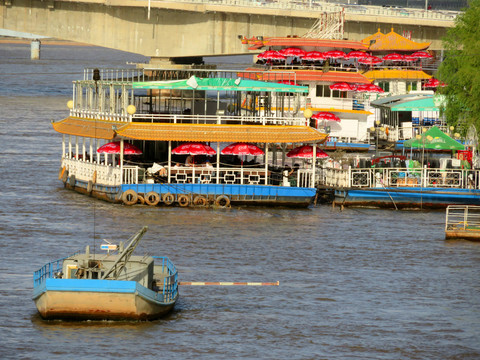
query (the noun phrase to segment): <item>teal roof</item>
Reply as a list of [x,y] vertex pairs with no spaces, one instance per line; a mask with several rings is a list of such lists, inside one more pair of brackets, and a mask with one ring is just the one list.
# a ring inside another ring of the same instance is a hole
[[438,111],[440,110],[434,103],[433,97],[428,97],[426,98],[402,102],[391,107],[391,111]]
[[200,78],[193,76],[191,78],[182,80],[164,81],[138,82],[133,82],[133,89],[155,89],[178,90],[190,90],[221,91],[247,91],[260,92],[264,91],[271,92],[308,93],[308,86],[300,86],[254,80],[239,78],[235,79],[227,78]]
[[444,97],[440,95],[422,94],[403,94],[405,95],[400,95],[383,98],[376,100],[371,102],[371,105],[375,107],[387,108],[393,111],[439,111],[441,106],[444,102]]

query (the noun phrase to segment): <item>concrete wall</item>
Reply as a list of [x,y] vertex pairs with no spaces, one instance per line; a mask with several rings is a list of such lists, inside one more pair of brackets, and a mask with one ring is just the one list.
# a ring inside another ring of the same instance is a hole
[[[303,35],[311,28],[319,14],[311,11],[268,9],[201,4],[152,2],[150,11],[146,1],[126,0],[82,0],[78,1],[66,0],[0,0],[0,28],[30,33],[106,47],[141,54],[146,56],[163,58],[238,54],[249,53],[246,45],[242,45],[238,38],[239,34],[249,37],[255,35],[270,36]],[[376,32],[378,28],[387,33],[392,26],[399,34],[404,30],[412,30],[412,39],[418,41],[433,41],[431,49],[441,49],[440,39],[445,35],[445,27],[431,20],[424,20],[421,25],[411,19],[401,19],[370,16],[361,18],[356,15],[346,16],[345,37],[354,40],[359,40]]]

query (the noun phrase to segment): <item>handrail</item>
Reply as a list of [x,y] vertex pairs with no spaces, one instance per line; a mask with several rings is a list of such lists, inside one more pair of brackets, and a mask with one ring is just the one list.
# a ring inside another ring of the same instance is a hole
[[162,260],[162,271],[167,270],[168,276],[164,277],[162,292],[162,300],[167,301],[172,301],[177,297],[178,293],[178,273],[176,268],[172,261],[167,257],[156,256],[152,256],[154,260]]
[[480,206],[470,205],[448,205],[446,212],[445,231],[454,230],[461,230],[465,231],[472,230],[480,232]]

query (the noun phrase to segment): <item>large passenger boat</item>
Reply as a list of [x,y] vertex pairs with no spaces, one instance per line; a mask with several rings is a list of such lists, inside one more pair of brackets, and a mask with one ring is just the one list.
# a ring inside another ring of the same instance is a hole
[[[128,204],[197,206],[214,205],[225,207],[234,204],[251,204],[308,207],[316,194],[315,180],[316,162],[310,159],[294,160],[287,157],[287,152],[296,146],[309,145],[317,155],[317,145],[326,141],[326,134],[310,125],[310,113],[301,102],[300,94],[307,92],[307,87],[288,84],[295,81],[295,74],[278,72],[275,78],[269,77],[269,81],[252,80],[252,72],[241,71],[140,69],[86,69],[82,80],[73,83],[73,99],[67,103],[71,111],[68,117],[53,124],[53,128],[63,135],[61,164],[59,176],[67,188],[108,201]],[[225,149],[232,144],[244,145],[228,154]],[[255,146],[257,152],[249,153],[244,150]],[[286,103],[292,111],[285,112]]]

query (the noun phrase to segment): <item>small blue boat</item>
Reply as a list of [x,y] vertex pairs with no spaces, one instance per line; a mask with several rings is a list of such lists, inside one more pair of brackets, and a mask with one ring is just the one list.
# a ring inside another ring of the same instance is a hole
[[[173,263],[166,257],[134,256],[132,253],[148,227],[144,227],[133,236],[128,246],[124,248],[121,243],[117,252],[104,254],[92,254],[87,246],[85,253],[80,253],[48,263],[34,273],[34,282],[33,299],[42,319],[103,320],[150,320],[158,318],[166,314],[172,310],[178,298],[178,286],[177,271]],[[116,245],[106,244],[101,247],[110,250],[116,250]]]

